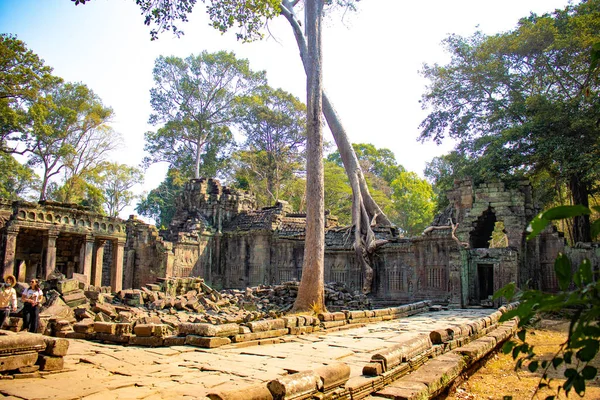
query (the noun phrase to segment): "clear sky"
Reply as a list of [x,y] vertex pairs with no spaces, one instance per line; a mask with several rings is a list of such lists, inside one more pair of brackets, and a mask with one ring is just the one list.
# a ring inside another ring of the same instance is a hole
[[[520,19],[531,12],[542,13],[565,7],[569,0],[505,0],[501,1],[463,0],[361,0],[356,13],[330,16],[326,20],[324,34],[324,85],[344,124],[352,142],[364,142],[391,149],[404,167],[421,175],[427,161],[452,149],[452,142],[441,146],[418,142],[419,124],[427,114],[418,104],[427,82],[418,73],[424,63],[444,62],[449,60],[440,43],[450,32],[468,36],[478,30],[491,34],[512,29]],[[163,33],[158,41],[152,41],[134,0],[92,0],[89,4],[76,6],[69,0],[0,0],[0,32],[15,34],[54,69],[54,73],[68,81],[85,83],[116,111],[113,128],[123,136],[123,146],[114,156],[115,161],[137,166],[143,157],[143,133],[154,128],[146,123],[151,112],[149,99],[154,61],[159,55],[174,55],[183,57],[203,51],[231,50],[240,58],[247,58],[254,70],[266,70],[270,86],[280,87],[305,101],[305,77],[291,30],[282,16],[270,24],[271,36],[260,42],[245,44],[236,41],[233,33],[222,35],[207,25],[209,21],[201,5],[197,5],[188,23],[178,25],[186,34],[177,39],[171,33]],[[136,189],[140,191],[155,188],[164,178],[166,166],[156,165],[148,170],[144,184]],[[132,212],[128,208],[121,216]],[[333,141],[327,133],[326,140]]]

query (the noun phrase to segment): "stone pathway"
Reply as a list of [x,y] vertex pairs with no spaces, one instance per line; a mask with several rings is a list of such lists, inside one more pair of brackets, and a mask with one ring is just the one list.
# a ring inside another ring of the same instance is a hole
[[65,372],[45,375],[40,378],[0,380],[0,393],[10,399],[84,399],[88,400],[131,399],[167,399],[200,398],[211,392],[234,386],[244,386],[261,382],[266,382],[288,373],[312,369],[335,362],[342,362],[351,367],[351,377],[361,375],[363,366],[370,361],[371,354],[381,349],[430,331],[471,322],[491,314],[495,309],[459,310],[428,312],[401,319],[370,324],[361,328],[356,328],[325,334],[316,334],[283,337],[284,343],[237,348],[230,345],[214,349],[204,349],[187,346],[178,346],[158,348],[125,347],[71,339],[69,352],[65,359]]

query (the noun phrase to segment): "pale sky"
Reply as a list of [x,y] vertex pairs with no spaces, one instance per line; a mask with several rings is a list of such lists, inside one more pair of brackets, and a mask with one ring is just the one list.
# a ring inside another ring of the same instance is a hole
[[[420,108],[419,100],[425,89],[426,82],[418,73],[424,63],[443,63],[449,59],[440,43],[450,32],[469,36],[478,29],[489,35],[516,27],[518,20],[531,12],[544,13],[567,5],[569,0],[510,0],[496,1],[474,0],[425,0],[421,1],[389,0],[361,0],[356,13],[328,17],[323,35],[324,85],[353,143],[373,143],[376,147],[392,149],[399,163],[422,176],[425,163],[451,149],[453,144],[418,143],[419,125],[428,113]],[[253,70],[266,70],[269,85],[284,89],[305,101],[305,77],[291,29],[281,16],[269,24],[272,36],[260,42],[245,44],[236,41],[234,32],[222,35],[207,25],[210,21],[199,4],[188,22],[177,25],[186,32],[180,39],[164,32],[157,41],[152,41],[134,0],[92,0],[89,4],[76,6],[69,0],[0,0],[0,32],[15,34],[54,69],[54,74],[67,80],[87,84],[116,114],[112,127],[123,136],[123,148],[113,156],[113,160],[136,166],[142,160],[144,132],[157,129],[147,124],[151,110],[149,99],[154,61],[160,55],[188,56],[205,50],[212,52],[223,50],[234,51],[239,58],[248,58]],[[164,180],[166,165],[156,165],[147,170],[145,183],[136,188],[138,192],[151,190]],[[120,215],[125,218],[133,209],[128,208]],[[333,141],[326,131],[326,140]]]

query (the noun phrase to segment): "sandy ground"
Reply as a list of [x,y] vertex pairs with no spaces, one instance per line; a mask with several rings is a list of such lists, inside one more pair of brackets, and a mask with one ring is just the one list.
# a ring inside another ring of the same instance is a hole
[[[514,371],[515,362],[510,354],[506,355],[500,352],[489,358],[482,367],[456,387],[454,392],[443,398],[450,400],[509,399],[515,400],[522,399],[546,399],[547,396],[556,395],[556,389],[566,381],[563,376],[564,366],[557,371],[550,367],[548,375],[552,378],[551,383],[551,389],[544,389],[536,394],[535,389],[540,381],[541,373],[531,373],[527,370]],[[566,339],[568,330],[568,321],[542,320],[536,328],[528,332],[528,341],[535,346],[536,353],[544,359],[550,359]],[[583,399],[600,399],[600,379],[597,375],[596,380],[586,382],[586,392]],[[581,398],[572,390],[568,397],[562,391],[556,399],[577,399]],[[597,357],[593,363],[600,371],[600,359]]]

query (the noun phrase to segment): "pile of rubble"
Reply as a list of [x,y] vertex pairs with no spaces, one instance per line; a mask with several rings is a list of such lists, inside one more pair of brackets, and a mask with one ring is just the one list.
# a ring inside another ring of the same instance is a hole
[[[367,297],[357,292],[352,293],[340,284],[328,284],[325,289],[329,312],[321,312],[314,316],[304,315],[284,316],[285,312],[291,309],[300,285],[296,282],[287,282],[281,285],[255,287],[244,290],[225,290],[220,292],[210,287],[200,278],[163,279],[155,284],[149,284],[140,289],[130,289],[111,294],[110,287],[96,287],[85,284],[85,277],[77,274],[70,280],[58,274],[43,283],[46,301],[40,313],[40,332],[50,336],[102,341],[112,343],[157,347],[155,346],[189,345],[208,348],[242,342],[275,343],[282,336],[343,329],[374,322],[399,318],[425,311],[430,307],[430,302],[422,302],[391,308],[368,310],[370,304]],[[9,321],[7,328],[14,331],[20,331],[22,320],[14,316]]]
[[[43,285],[46,300],[41,311],[40,332],[53,336],[66,337],[72,332],[89,333],[93,324],[99,322],[121,324],[164,324],[174,333],[182,323],[208,323],[216,325],[232,323],[240,324],[272,318],[278,318],[291,309],[297,295],[299,283],[294,281],[272,286],[263,285],[242,290],[229,290],[217,291],[206,284],[203,279],[195,277],[162,279],[158,282],[138,289],[123,290],[117,293],[111,293],[110,287],[96,287],[84,284],[85,278],[77,274],[71,279],[66,279],[62,274],[53,274]],[[358,291],[350,292],[343,284],[331,283],[325,285],[326,305],[329,311],[370,309],[369,299]],[[21,329],[22,322],[21,318],[10,318],[5,329],[16,331]]]

